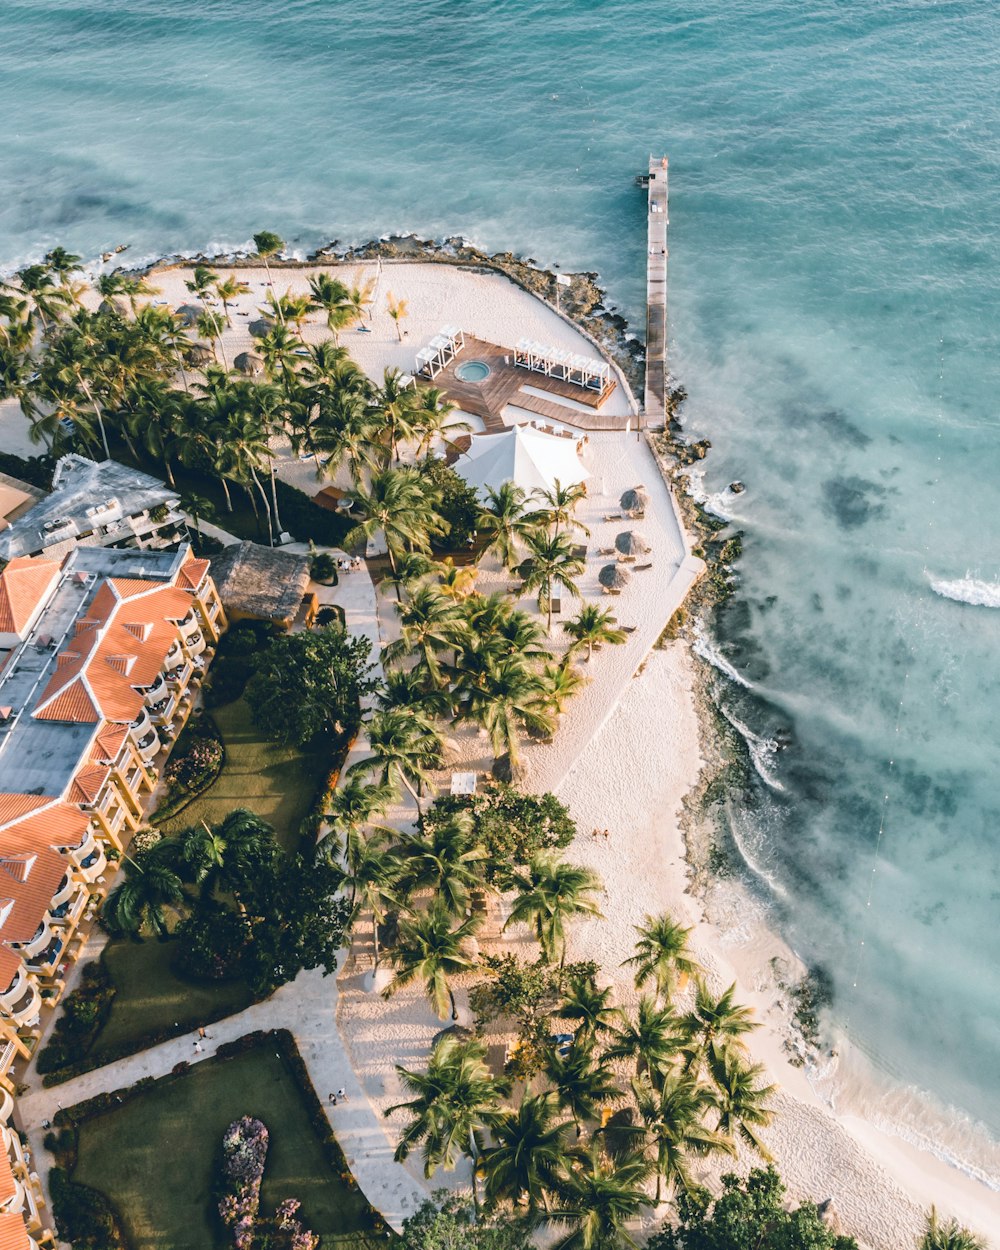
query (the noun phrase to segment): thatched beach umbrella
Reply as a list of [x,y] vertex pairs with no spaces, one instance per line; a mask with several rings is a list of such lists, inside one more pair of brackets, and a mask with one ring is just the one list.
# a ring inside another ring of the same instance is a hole
[[180,306],[175,310],[175,314],[185,326],[190,327],[195,325],[197,321],[203,314],[205,310],[201,307],[189,304],[185,304]]
[[642,534],[634,531],[626,531],[618,535],[615,540],[615,547],[623,555],[632,556],[649,553],[651,549],[650,545]]
[[188,358],[195,367],[202,367],[214,361],[215,357],[211,349],[203,344],[195,343],[188,350]]
[[626,569],[617,564],[608,564],[601,569],[598,576],[599,583],[608,590],[620,590],[630,583],[630,575]]
[[131,309],[128,300],[117,296],[112,296],[101,301],[99,308],[99,312],[103,314],[113,313],[124,319],[128,319]]
[[273,328],[273,323],[264,318],[260,318],[250,323],[248,328],[251,335],[258,338],[264,338]]
[[648,503],[648,494],[643,486],[627,489],[620,497],[620,506],[625,512],[633,513],[644,512]]
[[237,355],[234,360],[234,365],[236,369],[252,378],[260,375],[264,370],[264,360],[254,353],[244,352]]

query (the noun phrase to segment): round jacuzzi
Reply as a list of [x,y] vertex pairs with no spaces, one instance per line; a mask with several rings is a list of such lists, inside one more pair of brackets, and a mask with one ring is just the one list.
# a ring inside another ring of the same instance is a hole
[[460,381],[476,383],[484,381],[492,372],[490,366],[483,361],[477,360],[472,360],[459,364],[455,370],[455,375]]

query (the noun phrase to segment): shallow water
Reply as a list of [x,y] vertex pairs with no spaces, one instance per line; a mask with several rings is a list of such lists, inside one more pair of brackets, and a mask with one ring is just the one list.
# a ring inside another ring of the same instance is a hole
[[[462,232],[487,248],[512,248],[567,268],[596,269],[628,316],[641,311],[644,240],[643,198],[631,185],[649,150],[670,152],[672,368],[688,387],[687,426],[715,443],[705,482],[712,495],[738,476],[750,489],[727,503],[746,533],[741,590],[710,643],[750,688],[730,680],[727,711],[751,736],[763,771],[758,799],[736,818],[759,884],[798,950],[835,974],[837,1023],[898,1087],[885,1116],[914,1127],[927,1109],[910,1091],[926,1090],[1000,1134],[1000,886],[996,652],[1000,602],[996,193],[1000,160],[996,6],[967,0],[696,0],[661,7],[620,0],[366,2],[206,0],[195,9],[179,0],[36,0],[5,5],[1,19],[0,264],[20,262],[57,242],[89,255],[128,241],[130,258],[243,245],[255,229],[276,228],[298,249],[405,228],[430,236]],[[791,734],[787,750],[770,747],[777,730]],[[964,1128],[961,1149],[969,1159],[978,1149]]]

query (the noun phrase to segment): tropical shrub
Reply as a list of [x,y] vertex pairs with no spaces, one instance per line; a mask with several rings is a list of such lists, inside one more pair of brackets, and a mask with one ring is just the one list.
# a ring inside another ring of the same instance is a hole
[[475,533],[480,507],[476,491],[451,467],[443,460],[436,457],[427,457],[419,466],[421,478],[431,483],[437,488],[439,495],[434,511],[448,524],[446,537],[432,538],[432,546],[442,550],[453,550],[464,549]]
[[450,1194],[445,1190],[438,1190],[415,1213],[404,1221],[402,1232],[392,1237],[392,1250],[529,1250],[532,1245],[530,1225],[525,1221],[515,1221],[505,1217],[477,1219],[472,1203],[469,1199]]
[[101,962],[95,961],[83,967],[80,986],[67,996],[62,1005],[62,1012],[56,1021],[48,1043],[38,1056],[36,1068],[42,1074],[54,1072],[78,1061],[88,1052],[109,1014],[116,992],[109,974]]
[[222,764],[224,753],[220,738],[208,734],[199,734],[190,738],[185,749],[180,755],[174,754],[164,771],[165,780],[172,786],[187,792],[199,791],[217,776]]
[[207,900],[197,906],[192,914],[184,919],[176,930],[177,948],[173,963],[177,973],[199,979],[214,981],[233,979],[241,975],[242,961],[248,940],[246,924],[236,912]]
[[70,1181],[61,1167],[53,1167],[49,1174],[49,1183],[55,1221],[62,1241],[72,1243],[74,1250],[129,1250],[128,1242],[114,1206],[104,1194],[89,1187]]
[[259,1206],[261,1185],[269,1142],[269,1133],[263,1122],[248,1115],[230,1124],[223,1138],[223,1152],[218,1210],[222,1223],[232,1230],[233,1244],[237,1250],[249,1250],[253,1243],[254,1226]]
[[205,707],[219,707],[234,701],[241,696],[255,669],[256,658],[278,632],[275,626],[266,622],[240,621],[231,626],[221,639],[204,688]]
[[346,534],[353,524],[342,515],[315,504],[309,495],[286,483],[279,478],[276,483],[278,504],[282,523],[286,531],[298,542],[307,543],[311,541],[321,546],[341,547]]
[[310,559],[310,575],[313,580],[323,583],[332,582],[336,577],[336,565],[332,556],[327,552],[317,552]]

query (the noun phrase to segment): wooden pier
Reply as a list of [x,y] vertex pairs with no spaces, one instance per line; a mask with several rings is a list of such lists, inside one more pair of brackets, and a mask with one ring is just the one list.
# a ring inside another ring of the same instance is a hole
[[656,158],[650,156],[647,184],[648,197],[647,214],[647,302],[643,418],[646,423],[659,424],[666,419],[667,353],[667,280],[668,164],[666,157]]

